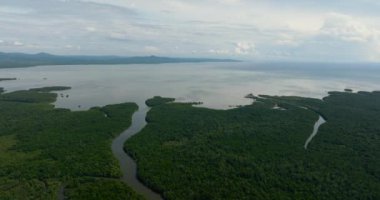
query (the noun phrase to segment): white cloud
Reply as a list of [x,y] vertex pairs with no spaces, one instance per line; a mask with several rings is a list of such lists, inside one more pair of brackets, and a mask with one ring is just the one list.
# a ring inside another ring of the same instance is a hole
[[85,27],[85,31],[86,30],[89,32],[94,32],[98,30],[94,27]]
[[7,14],[15,14],[24,15],[32,13],[35,10],[28,8],[22,7],[6,6],[0,6],[0,13]]
[[324,35],[347,41],[358,42],[367,42],[372,39],[377,37],[379,31],[366,25],[366,24],[357,20],[350,16],[336,13],[330,13],[326,19],[323,26],[320,31],[322,35]]
[[[296,35],[287,33],[282,33],[280,34],[279,34],[274,42],[275,45],[284,46],[293,47],[298,46],[303,38],[300,37]],[[302,36],[304,36],[303,34]]]
[[225,55],[230,54],[230,50],[226,49],[211,49],[207,52],[209,53],[219,55]]
[[126,33],[120,32],[111,32],[109,33],[109,37],[110,39],[121,40],[128,40],[128,37]]
[[25,44],[19,41],[14,41],[13,44],[15,46],[22,46]]
[[245,55],[253,53],[255,53],[255,45],[253,43],[245,42],[238,42],[237,44],[236,42],[235,48],[235,52],[236,54]]
[[348,15],[336,13],[329,13],[327,16],[323,25],[317,34],[309,38],[305,41],[306,45],[302,47],[308,51],[310,55],[313,53],[323,59],[331,60],[336,59],[344,61],[380,61],[380,57],[378,52],[380,41],[380,29],[357,18]]
[[145,46],[144,49],[146,52],[151,53],[156,53],[160,51],[161,50],[157,47],[153,46]]

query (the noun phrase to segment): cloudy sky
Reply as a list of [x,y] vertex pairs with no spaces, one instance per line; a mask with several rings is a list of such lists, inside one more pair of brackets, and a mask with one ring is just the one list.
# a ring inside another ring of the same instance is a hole
[[380,62],[380,0],[237,0],[0,0],[0,52],[21,52],[32,53],[45,52],[58,54],[105,55],[122,55],[126,56],[149,55],[199,57],[223,57],[253,60],[266,60],[327,61],[359,61]]

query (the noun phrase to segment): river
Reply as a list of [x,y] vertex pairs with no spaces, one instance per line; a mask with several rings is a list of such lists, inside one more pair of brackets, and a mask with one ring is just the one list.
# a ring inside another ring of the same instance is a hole
[[312,133],[306,141],[304,147],[306,151],[307,149],[309,144],[312,140],[317,134],[320,127],[322,125],[327,122],[326,121],[322,116],[321,117],[320,115],[318,120],[314,125],[313,131]]
[[153,191],[140,182],[137,177],[137,166],[135,162],[124,150],[124,145],[125,141],[138,132],[144,128],[147,123],[145,118],[149,109],[144,103],[139,103],[139,109],[133,114],[132,119],[132,123],[130,127],[122,133],[116,138],[114,140],[112,144],[112,151],[115,156],[119,161],[120,167],[123,174],[122,181],[126,183],[131,187],[138,193],[142,195],[149,200],[161,200],[162,198],[159,194]]

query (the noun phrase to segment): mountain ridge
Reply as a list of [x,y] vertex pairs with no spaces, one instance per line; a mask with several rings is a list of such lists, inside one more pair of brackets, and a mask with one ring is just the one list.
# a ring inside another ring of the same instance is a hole
[[133,56],[129,57],[125,56],[116,56],[110,55],[102,56],[80,55],[56,55],[43,52],[38,53],[34,54],[18,53],[8,53],[0,52],[0,68],[10,68],[29,67],[47,65],[85,65],[108,64],[152,64],[175,63],[186,63],[209,62],[239,62],[238,60],[228,59],[200,58],[192,58],[170,57],[163,57],[151,55],[152,56]]

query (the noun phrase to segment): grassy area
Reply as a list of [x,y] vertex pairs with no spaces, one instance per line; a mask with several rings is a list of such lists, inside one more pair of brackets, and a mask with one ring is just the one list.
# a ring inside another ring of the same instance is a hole
[[[147,185],[163,194],[166,199],[365,199],[380,199],[380,92],[361,92],[357,93],[333,92],[322,100],[298,97],[277,97],[265,96],[252,105],[225,111],[193,107],[188,104],[176,103],[155,105],[148,114],[149,123],[141,132],[126,142],[125,149],[138,162],[139,176]],[[312,131],[313,126],[318,117],[317,113],[323,115],[327,120],[309,146],[308,151],[303,148],[304,143]],[[271,108],[276,104],[287,110],[276,110]]]
[[[80,199],[95,199],[83,192],[98,194],[106,199],[108,194],[111,199],[116,194],[106,193],[99,188],[99,184],[104,184],[110,187],[114,185],[118,187],[117,191],[124,195],[129,194],[131,199],[141,199],[117,179],[121,176],[118,163],[110,149],[112,139],[128,127],[131,122],[131,116],[137,109],[137,105],[133,103],[127,103],[107,106],[100,108],[93,108],[87,111],[72,112],[65,109],[54,109],[50,103],[55,101],[57,95],[49,92],[58,90],[69,89],[65,87],[49,87],[46,88],[12,92],[13,93],[0,94],[0,199],[57,199],[57,193],[62,184],[76,183],[75,187],[70,185],[70,194],[79,194]],[[91,179],[89,182],[83,181],[83,177],[97,177],[96,185]],[[78,199],[78,195],[68,196],[68,199]],[[109,181],[110,177],[116,180]]]

